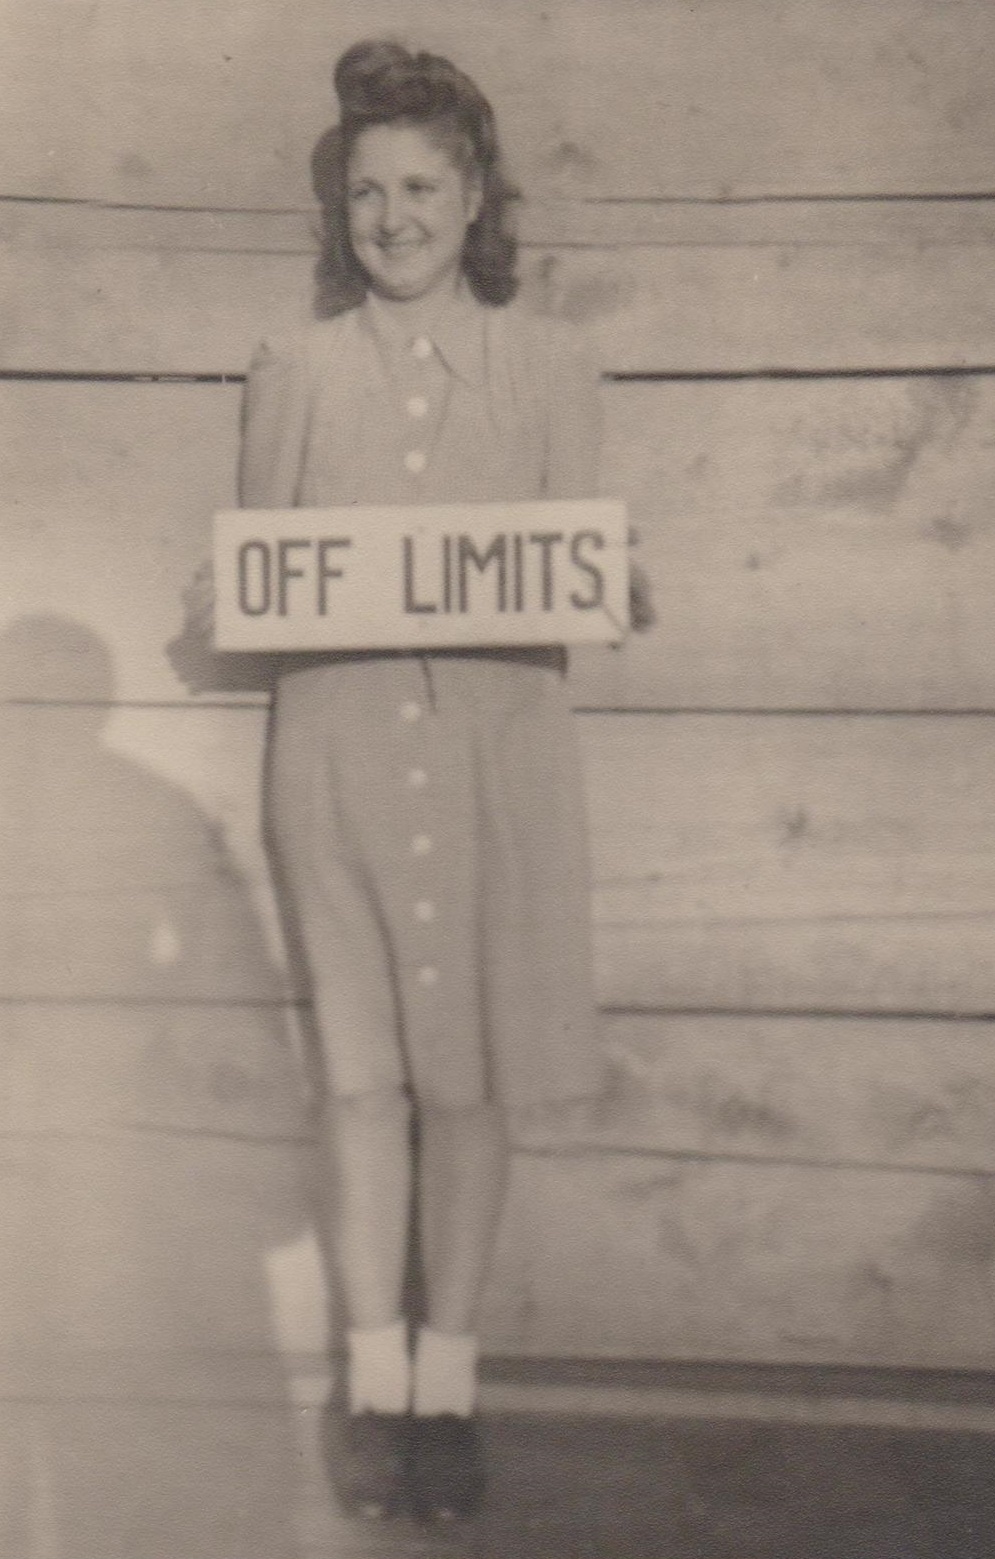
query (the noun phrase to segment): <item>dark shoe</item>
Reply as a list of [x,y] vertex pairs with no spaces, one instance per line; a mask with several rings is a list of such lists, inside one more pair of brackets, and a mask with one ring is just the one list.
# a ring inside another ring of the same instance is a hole
[[486,1480],[482,1445],[476,1419],[451,1414],[415,1417],[411,1421],[409,1471],[411,1506],[416,1519],[437,1522],[469,1518],[478,1511],[483,1497]]
[[335,1397],[324,1406],[321,1425],[321,1448],[333,1491],[344,1514],[371,1519],[391,1519],[407,1512],[406,1464],[409,1420],[405,1415],[364,1412],[351,1415]]

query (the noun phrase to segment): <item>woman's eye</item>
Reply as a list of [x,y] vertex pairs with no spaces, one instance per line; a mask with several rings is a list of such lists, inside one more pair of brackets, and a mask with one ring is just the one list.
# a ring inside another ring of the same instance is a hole
[[409,180],[406,184],[407,189],[411,194],[422,196],[432,193],[436,187],[431,181],[425,180]]
[[353,202],[357,202],[369,197],[372,193],[372,186],[361,185],[351,188],[348,193],[349,200]]

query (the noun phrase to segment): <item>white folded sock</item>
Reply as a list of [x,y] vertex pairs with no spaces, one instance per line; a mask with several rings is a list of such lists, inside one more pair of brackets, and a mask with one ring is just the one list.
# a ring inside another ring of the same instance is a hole
[[415,1415],[430,1416],[451,1413],[461,1416],[469,1416],[474,1412],[477,1395],[477,1362],[479,1354],[479,1342],[475,1334],[447,1334],[426,1327],[419,1330],[415,1350],[413,1404]]
[[411,1403],[411,1363],[408,1352],[407,1327],[403,1319],[382,1328],[347,1330],[346,1341],[349,1365],[348,1374],[348,1404],[351,1414],[366,1411],[402,1414],[407,1412]]

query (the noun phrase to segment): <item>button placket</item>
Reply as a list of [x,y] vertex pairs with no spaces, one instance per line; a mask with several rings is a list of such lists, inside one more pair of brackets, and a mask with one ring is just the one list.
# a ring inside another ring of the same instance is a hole
[[407,799],[402,812],[407,825],[407,854],[410,865],[404,875],[407,886],[403,940],[409,949],[405,960],[414,989],[429,998],[441,981],[435,924],[437,914],[434,888],[437,821],[434,817],[430,794],[430,777],[421,755],[426,733],[424,722],[428,712],[415,698],[400,704],[399,716],[406,733],[407,762],[401,766],[400,783]]
[[428,467],[433,436],[429,423],[431,404],[427,374],[436,350],[429,336],[420,335],[410,343],[410,352],[413,360],[410,373],[403,376],[409,381],[405,388],[404,408],[408,418],[419,425],[419,439],[404,450],[402,457],[404,468],[412,476],[422,476]]

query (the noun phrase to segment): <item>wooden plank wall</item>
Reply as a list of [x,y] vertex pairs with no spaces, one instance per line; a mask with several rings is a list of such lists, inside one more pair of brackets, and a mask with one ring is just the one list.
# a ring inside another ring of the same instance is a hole
[[[658,595],[657,629],[621,650],[578,655],[572,680],[587,765],[595,862],[597,962],[614,1091],[598,1121],[522,1121],[513,1194],[491,1290],[487,1345],[511,1353],[992,1367],[995,1363],[995,1064],[995,640],[993,531],[995,372],[995,13],[985,0],[551,0],[431,0],[414,41],[455,55],[494,95],[521,187],[527,298],[588,327],[602,359],[608,420],[604,489],[629,499]],[[214,508],[231,502],[240,373],[261,329],[309,314],[313,240],[308,152],[331,118],[330,63],[356,36],[413,31],[400,0],[273,0],[5,1],[0,59],[0,399],[7,436],[0,457],[3,888],[1,1151],[12,1202],[0,1308],[16,1345],[224,1350],[261,1348],[277,1317],[287,1347],[314,1345],[323,1309],[307,1236],[308,1121],[295,1077],[292,1004],[257,826],[265,702],[251,691],[189,696],[162,655]]]

